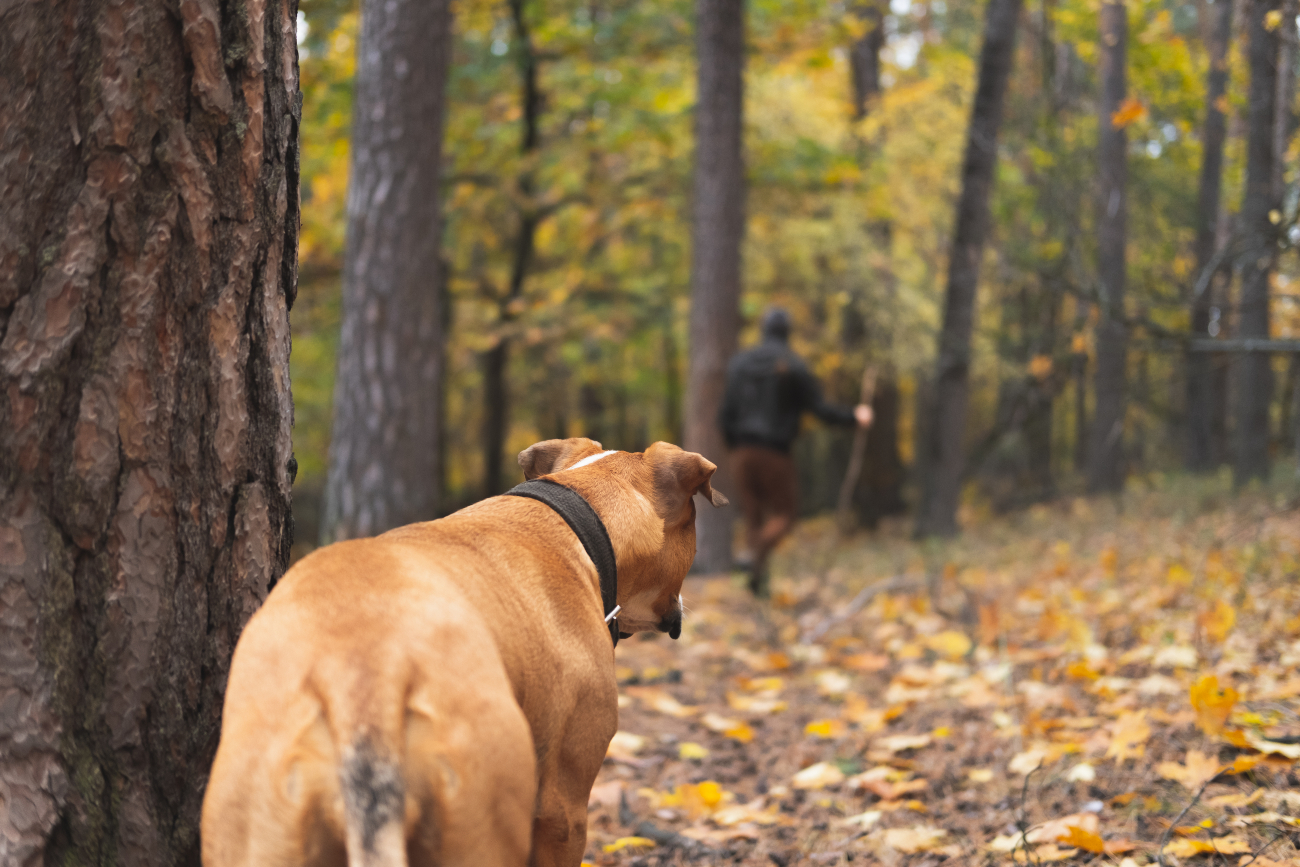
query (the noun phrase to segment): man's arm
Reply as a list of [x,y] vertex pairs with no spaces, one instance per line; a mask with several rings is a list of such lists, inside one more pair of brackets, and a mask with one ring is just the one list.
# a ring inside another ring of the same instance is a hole
[[852,425],[860,423],[855,407],[842,405],[825,400],[821,384],[806,366],[800,364],[796,375],[803,409],[814,414],[824,423],[840,425]]

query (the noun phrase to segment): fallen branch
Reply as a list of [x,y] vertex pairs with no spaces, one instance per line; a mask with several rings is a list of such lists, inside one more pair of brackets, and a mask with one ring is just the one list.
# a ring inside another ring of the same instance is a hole
[[841,612],[826,617],[816,626],[805,633],[801,640],[805,645],[814,643],[821,638],[832,628],[852,618],[876,596],[882,593],[920,589],[916,581],[900,576],[897,576],[867,587],[860,591]]
[[1164,850],[1174,829],[1185,816],[1200,799],[1210,784],[1216,781],[1224,772],[1222,770],[1204,782],[1194,795],[1191,800],[1165,830],[1163,834],[1157,849],[1157,863],[1163,867],[1169,867],[1165,859]]

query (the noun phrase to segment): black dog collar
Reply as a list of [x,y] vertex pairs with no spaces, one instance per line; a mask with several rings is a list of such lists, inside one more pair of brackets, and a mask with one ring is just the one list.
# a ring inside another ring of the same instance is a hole
[[617,604],[617,567],[614,552],[606,527],[589,503],[575,491],[557,482],[547,479],[537,479],[522,483],[507,491],[506,495],[533,499],[543,503],[559,514],[573,531],[597,569],[605,615],[613,644],[617,645],[620,633],[616,617]]

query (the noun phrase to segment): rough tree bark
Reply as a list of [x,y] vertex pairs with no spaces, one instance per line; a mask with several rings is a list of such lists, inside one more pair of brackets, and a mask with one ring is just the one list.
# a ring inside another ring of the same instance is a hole
[[[509,285],[505,294],[499,301],[498,323],[504,329],[515,317],[515,304],[522,295],[524,284],[532,261],[539,218],[533,199],[535,194],[534,157],[540,146],[539,124],[543,101],[538,80],[538,59],[521,0],[510,0],[509,4],[517,42],[516,52],[520,75],[522,115],[520,151],[523,161],[523,169],[517,182],[522,205],[518,216],[519,222],[513,246]],[[483,433],[484,463],[483,496],[500,494],[508,487],[504,467],[505,445],[509,427],[509,393],[508,370],[510,340],[507,334],[501,333],[495,346],[484,354],[484,412]]]
[[1124,124],[1114,120],[1126,97],[1127,10],[1123,0],[1103,0],[1100,15],[1100,68],[1101,86],[1098,123],[1097,241],[1098,245],[1099,317],[1095,333],[1094,410],[1089,437],[1087,484],[1090,492],[1121,490],[1125,473],[1123,449],[1127,331],[1125,320],[1127,135]]
[[366,0],[362,5],[355,85],[343,292],[343,314],[321,542],[372,535],[403,524],[436,517],[440,499],[439,422],[442,409],[441,234],[440,180],[444,98],[451,24],[449,0]]
[[199,803],[219,732],[222,697],[234,641],[286,564],[290,547],[291,423],[288,314],[297,280],[299,98],[294,0],[179,0],[49,0],[0,6],[0,529],[0,864],[197,864]]
[[[745,0],[696,0],[696,35],[698,58],[698,100],[695,111],[696,140],[693,207],[693,248],[691,274],[690,351],[683,416],[685,448],[702,454],[719,466],[715,487],[730,494],[730,476],[725,445],[718,424],[718,413],[725,385],[726,366],[737,347],[740,320],[741,246],[744,231],[745,189],[742,136]],[[732,510],[700,509],[697,513],[696,571],[717,572],[731,567]]]
[[927,440],[922,445],[929,453],[924,459],[927,469],[917,523],[917,535],[951,535],[957,532],[956,514],[964,465],[971,343],[978,278],[990,219],[989,202],[997,160],[997,142],[1009,74],[1012,66],[1022,0],[988,0],[977,87],[962,170],[962,192],[958,202],[945,297],[944,320],[938,343],[938,357]]
[[[1227,136],[1226,119],[1222,107],[1228,79],[1227,55],[1231,37],[1233,0],[1217,0],[1206,8],[1211,18],[1206,39],[1210,62],[1207,80],[1206,113],[1202,135],[1202,159],[1197,210],[1197,228],[1191,304],[1191,329],[1193,336],[1209,338],[1214,276],[1218,269],[1216,259],[1224,148]],[[1214,441],[1213,357],[1207,353],[1187,353],[1187,425],[1186,464],[1189,470],[1203,472],[1215,467]]]
[[[1237,335],[1242,338],[1267,338],[1269,334],[1269,280],[1277,256],[1279,193],[1274,177],[1274,128],[1277,106],[1279,27],[1268,28],[1267,14],[1282,7],[1280,0],[1253,0],[1248,13],[1250,71],[1246,183],[1240,215],[1241,239],[1241,284]],[[1266,352],[1243,353],[1234,363],[1236,406],[1234,416],[1234,483],[1241,485],[1255,478],[1266,479],[1269,471],[1269,410],[1273,389],[1271,358]]]

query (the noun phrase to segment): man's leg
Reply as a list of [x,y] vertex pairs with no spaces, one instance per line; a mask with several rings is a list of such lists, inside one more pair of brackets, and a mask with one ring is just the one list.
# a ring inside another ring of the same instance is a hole
[[755,448],[747,446],[738,446],[730,454],[733,475],[733,482],[736,487],[745,533],[746,552],[736,558],[737,564],[743,564],[744,568],[752,568],[763,525],[763,516],[761,492],[761,462],[755,460]]
[[773,449],[764,449],[761,458],[761,467],[757,474],[762,483],[761,498],[764,517],[753,548],[754,564],[749,586],[755,595],[765,598],[770,595],[770,576],[768,561],[770,553],[793,526],[797,511],[797,476],[793,459],[790,455]]

